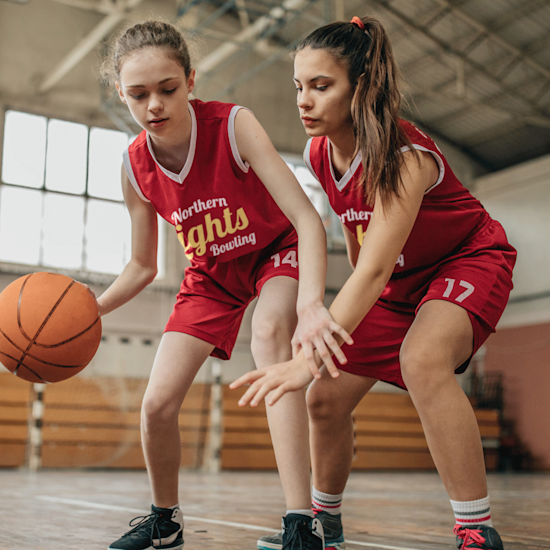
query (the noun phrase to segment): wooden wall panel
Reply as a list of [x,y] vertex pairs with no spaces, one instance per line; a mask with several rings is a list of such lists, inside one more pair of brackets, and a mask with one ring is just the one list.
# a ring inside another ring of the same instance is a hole
[[20,467],[24,465],[28,431],[29,404],[32,388],[31,384],[6,371],[0,373],[0,467]]

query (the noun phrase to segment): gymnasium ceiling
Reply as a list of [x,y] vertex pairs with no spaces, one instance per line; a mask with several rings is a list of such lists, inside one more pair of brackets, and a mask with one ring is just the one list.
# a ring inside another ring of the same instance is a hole
[[111,124],[123,129],[132,129],[132,122],[121,103],[101,91],[97,79],[97,63],[109,35],[126,24],[160,15],[195,36],[196,66],[199,75],[197,94],[202,100],[217,99],[251,106],[279,149],[299,154],[305,140],[296,112],[289,51],[310,31],[327,21],[368,14],[381,18],[389,33],[407,85],[408,105],[405,116],[467,155],[484,172],[490,172],[550,153],[550,0],[286,0],[279,2],[264,0],[0,0],[0,101],[6,108],[19,108],[63,118],[97,120],[107,116]]

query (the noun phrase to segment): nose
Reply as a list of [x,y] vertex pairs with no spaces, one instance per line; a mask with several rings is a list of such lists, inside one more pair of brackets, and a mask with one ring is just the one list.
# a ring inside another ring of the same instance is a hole
[[157,112],[163,109],[163,103],[160,97],[156,94],[151,94],[149,102],[149,110],[152,112]]
[[311,108],[311,98],[309,94],[305,91],[305,89],[300,90],[302,91],[298,91],[297,96],[297,106],[301,109],[302,109],[306,110]]

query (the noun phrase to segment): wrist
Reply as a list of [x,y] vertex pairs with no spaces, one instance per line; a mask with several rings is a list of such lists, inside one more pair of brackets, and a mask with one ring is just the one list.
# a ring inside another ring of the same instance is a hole
[[305,313],[310,310],[315,309],[326,307],[324,306],[322,298],[316,297],[318,298],[314,298],[302,299],[298,298],[296,309],[299,316]]

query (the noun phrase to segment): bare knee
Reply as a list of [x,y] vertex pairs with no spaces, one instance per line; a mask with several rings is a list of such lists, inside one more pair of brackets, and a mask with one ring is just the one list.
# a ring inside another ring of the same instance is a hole
[[252,330],[251,350],[254,358],[257,362],[262,363],[267,360],[278,361],[282,361],[290,359],[290,352],[291,348],[290,341],[292,336],[290,327],[285,325],[282,320],[275,318],[269,318],[253,323]]
[[327,422],[336,423],[349,417],[351,420],[351,414],[341,406],[342,401],[328,388],[322,387],[326,385],[315,382],[308,388],[306,395],[306,402],[310,421],[314,423],[320,423]]
[[177,425],[178,421],[179,408],[168,402],[159,395],[153,392],[149,394],[146,393],[142,403],[141,416],[142,427],[148,432],[155,431],[160,431],[169,426]]
[[400,362],[402,377],[411,395],[416,401],[424,399],[431,399],[436,396],[442,386],[454,380],[454,368],[447,359],[436,352],[428,349],[402,349],[400,355]]

